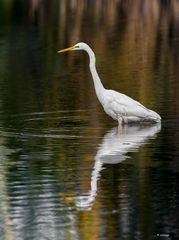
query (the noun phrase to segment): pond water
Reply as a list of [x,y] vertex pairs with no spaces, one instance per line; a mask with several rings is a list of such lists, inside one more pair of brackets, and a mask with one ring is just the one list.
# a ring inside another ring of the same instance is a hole
[[[171,240],[179,238],[179,191],[178,185],[179,163],[179,32],[179,1],[150,1],[146,0],[132,1],[101,1],[56,0],[52,1],[13,0],[9,1],[2,0],[0,4],[0,239],[15,240],[81,240],[148,239]],[[105,114],[96,97],[89,70],[87,54],[80,52],[57,54],[57,50],[72,45],[80,41],[87,42],[95,51],[97,59],[97,68],[105,87],[117,90],[130,96],[162,115],[162,123],[151,125],[131,125],[118,128],[117,123]]]

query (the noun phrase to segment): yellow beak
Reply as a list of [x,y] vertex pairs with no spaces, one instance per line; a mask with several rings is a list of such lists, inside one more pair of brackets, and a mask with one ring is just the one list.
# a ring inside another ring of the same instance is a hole
[[75,50],[75,46],[71,46],[73,47],[66,48],[58,51],[58,53],[66,52],[67,51],[71,51]]

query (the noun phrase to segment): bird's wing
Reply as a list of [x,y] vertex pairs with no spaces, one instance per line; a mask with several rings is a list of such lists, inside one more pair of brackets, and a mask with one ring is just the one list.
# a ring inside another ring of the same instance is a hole
[[108,90],[107,97],[108,95],[108,107],[114,110],[116,114],[127,116],[133,116],[143,118],[145,118],[152,114],[153,111],[150,110],[145,107],[137,101],[125,95],[112,90]]

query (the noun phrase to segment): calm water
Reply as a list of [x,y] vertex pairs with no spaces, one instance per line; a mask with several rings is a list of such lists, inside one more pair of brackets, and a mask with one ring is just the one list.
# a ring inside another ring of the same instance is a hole
[[[113,1],[85,1],[69,0],[40,1],[1,0],[0,5],[0,240],[80,240],[149,239],[170,240],[179,239],[179,194],[178,185],[179,163],[179,34],[179,4],[178,0],[170,1]],[[98,71],[105,86],[129,95],[160,114],[163,119],[162,124],[125,126],[119,129],[116,123],[105,114],[97,100],[88,67],[88,58],[84,52],[57,54],[57,50],[74,44],[82,40],[91,45],[96,54]]]

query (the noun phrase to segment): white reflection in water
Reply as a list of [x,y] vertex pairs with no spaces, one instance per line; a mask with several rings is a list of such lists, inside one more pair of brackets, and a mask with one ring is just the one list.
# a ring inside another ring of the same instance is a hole
[[124,126],[120,129],[116,128],[118,127],[112,129],[104,135],[102,142],[99,147],[97,153],[95,157],[95,162],[93,170],[91,176],[91,189],[87,195],[82,195],[77,197],[76,201],[76,205],[79,210],[90,210],[97,194],[97,182],[100,177],[100,172],[103,168],[103,164],[116,164],[121,162],[130,157],[126,155],[130,152],[137,152],[140,146],[147,142],[150,138],[155,138],[157,133],[161,130],[161,124],[160,123],[153,125],[144,126],[138,125],[140,126],[134,125]]

